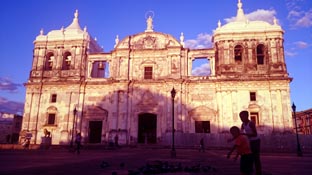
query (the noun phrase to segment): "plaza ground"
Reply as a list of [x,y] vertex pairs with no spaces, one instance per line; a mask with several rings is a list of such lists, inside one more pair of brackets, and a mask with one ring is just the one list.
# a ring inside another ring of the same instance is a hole
[[[92,175],[129,174],[129,172],[138,173],[148,164],[152,165],[158,162],[168,162],[169,165],[180,165],[184,169],[198,166],[203,168],[196,172],[186,171],[168,172],[162,174],[205,174],[228,175],[239,175],[239,161],[225,158],[228,150],[224,149],[207,149],[204,153],[194,149],[189,149],[176,148],[176,158],[171,158],[171,148],[157,147],[151,147],[142,145],[137,147],[124,147],[117,149],[105,149],[101,147],[95,148],[84,147],[79,155],[69,151],[68,147],[49,148],[51,149],[32,149],[28,150],[12,149],[0,149],[0,175],[17,175],[21,174],[25,175],[36,174],[52,175],[59,174],[70,174],[81,175],[85,174]],[[303,153],[303,157],[298,157],[295,152],[281,153],[263,152],[261,157],[264,175],[305,175],[312,174],[312,153]]]

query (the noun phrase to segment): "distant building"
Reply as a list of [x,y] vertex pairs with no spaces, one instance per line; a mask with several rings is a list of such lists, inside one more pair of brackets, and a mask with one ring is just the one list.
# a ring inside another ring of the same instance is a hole
[[[305,111],[300,111],[296,112],[296,116],[297,122],[298,132],[299,134],[310,135],[312,134],[312,107],[311,109],[303,110]],[[293,125],[295,126],[295,124]],[[295,129],[295,127],[293,128]],[[293,117],[294,119],[294,116]]]
[[14,114],[4,113],[5,112],[0,112],[0,143],[18,143],[19,139],[19,134],[21,130],[22,124],[22,116]]
[[[45,35],[42,30],[34,41],[33,60],[29,78],[26,84],[26,98],[22,130],[32,132],[32,143],[40,143],[46,128],[51,134],[52,144],[67,144],[71,142],[76,132],[82,132],[83,143],[105,143],[111,141],[118,134],[119,144],[146,143],[171,144],[171,134],[174,128],[176,135],[176,144],[184,145],[198,143],[196,138],[204,134],[214,137],[208,144],[222,145],[225,139],[222,134],[227,133],[232,125],[240,126],[241,122],[238,115],[241,110],[249,110],[252,119],[258,127],[259,134],[267,136],[273,133],[288,133],[293,131],[293,124],[290,100],[290,89],[289,85],[292,79],[287,72],[284,54],[284,32],[276,19],[272,19],[272,24],[262,21],[248,21],[244,14],[241,1],[239,0],[236,20],[223,25],[219,22],[213,34],[212,48],[194,49],[186,48],[184,44],[184,36],[182,32],[179,40],[168,34],[154,31],[153,24],[153,15],[147,18],[147,27],[143,32],[128,36],[120,40],[117,35],[114,49],[109,52],[104,52],[86,30],[81,28],[78,22],[78,11],[76,11],[73,21],[68,27],[50,31]],[[207,61],[210,73],[203,76],[194,76],[192,72],[193,60],[203,59]],[[174,87],[176,94],[173,101],[171,93]],[[174,123],[171,117],[174,113]]]

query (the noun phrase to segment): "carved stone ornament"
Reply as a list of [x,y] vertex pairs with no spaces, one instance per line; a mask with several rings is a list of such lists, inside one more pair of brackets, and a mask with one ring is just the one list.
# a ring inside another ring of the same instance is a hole
[[143,39],[143,48],[148,49],[156,48],[156,37],[148,36],[144,38]]
[[191,118],[196,121],[207,121],[205,120],[213,121],[215,120],[216,112],[214,110],[204,106],[200,106],[198,107],[197,107],[189,111],[188,113]]
[[157,106],[158,104],[157,105],[157,100],[156,100],[151,92],[147,91],[143,93],[142,96],[142,100],[138,102],[140,103],[137,104],[137,107],[152,107],[152,108]]

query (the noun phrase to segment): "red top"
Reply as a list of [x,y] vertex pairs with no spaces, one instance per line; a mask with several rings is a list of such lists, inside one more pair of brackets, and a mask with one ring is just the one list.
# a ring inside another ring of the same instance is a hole
[[251,152],[251,151],[248,138],[244,135],[240,135],[235,139],[235,143],[238,154],[243,155],[252,153]]

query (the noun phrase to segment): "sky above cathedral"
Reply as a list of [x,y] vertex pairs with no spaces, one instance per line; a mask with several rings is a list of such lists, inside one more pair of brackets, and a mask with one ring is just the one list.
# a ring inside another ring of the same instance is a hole
[[[183,31],[186,48],[202,48],[211,47],[211,39],[213,30],[217,28],[219,19],[222,26],[234,19],[237,12],[237,0],[220,0],[216,1],[200,0],[97,0],[59,0],[47,1],[29,0],[25,1],[15,0],[3,0],[0,7],[0,21],[1,27],[0,42],[0,112],[5,112],[22,114],[25,97],[25,88],[22,83],[27,82],[31,68],[33,55],[33,42],[43,28],[44,35],[53,30],[58,30],[71,24],[76,8],[79,12],[79,22],[82,29],[86,26],[89,34],[96,39],[105,52],[111,51],[115,44],[116,34],[120,40],[129,35],[137,34],[146,30],[146,15],[148,11],[154,11],[153,23],[154,31],[170,34],[178,40]],[[272,24],[275,17],[285,32],[284,39],[285,58],[289,75],[293,80],[290,85],[291,93],[291,102],[295,103],[298,111],[312,108],[312,10],[312,0],[242,0],[244,12],[249,21],[262,20]],[[207,66],[203,66],[195,70],[198,74],[207,70]]]

